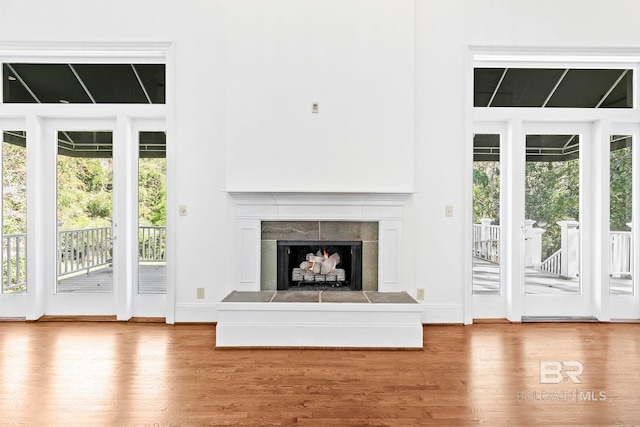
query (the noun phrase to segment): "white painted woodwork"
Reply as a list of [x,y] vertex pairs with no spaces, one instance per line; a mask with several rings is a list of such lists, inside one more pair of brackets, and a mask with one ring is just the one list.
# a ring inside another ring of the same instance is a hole
[[402,258],[411,256],[403,247],[401,238],[403,210],[409,194],[395,194],[302,193],[251,193],[234,192],[230,194],[236,206],[236,231],[240,245],[230,254],[238,273],[237,278],[228,287],[228,291],[238,290],[255,291],[260,290],[260,238],[262,221],[301,221],[305,220],[358,221],[377,221],[379,225],[379,241],[378,290],[383,292],[412,291],[411,283],[401,281]]
[[318,303],[251,303],[222,302],[217,305],[219,318],[216,328],[216,347],[335,347],[388,348],[423,348],[423,330],[421,320],[422,306],[419,304]]

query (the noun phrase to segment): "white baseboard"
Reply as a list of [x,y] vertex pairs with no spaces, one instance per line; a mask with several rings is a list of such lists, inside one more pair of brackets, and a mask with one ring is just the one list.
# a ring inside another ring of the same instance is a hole
[[423,324],[435,323],[442,324],[460,324],[464,323],[464,308],[462,304],[422,304],[422,311],[421,320]]
[[218,321],[218,316],[217,303],[177,303],[175,306],[175,323],[194,323],[201,322],[210,323]]

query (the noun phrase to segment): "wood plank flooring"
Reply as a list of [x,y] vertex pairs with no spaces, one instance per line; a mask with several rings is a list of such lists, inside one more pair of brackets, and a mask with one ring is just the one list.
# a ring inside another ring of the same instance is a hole
[[[640,425],[640,356],[640,332],[638,324],[479,324],[467,326],[424,326],[424,351],[318,350],[275,349],[229,350],[215,349],[215,325],[178,325],[108,322],[1,322],[0,327],[0,425],[53,426],[112,426],[155,425],[159,426],[238,425],[374,426],[457,425],[484,424],[492,426],[539,425]],[[557,384],[540,384],[540,361],[577,361],[584,363],[579,385],[567,380]],[[561,400],[556,399],[574,392],[577,398]],[[588,397],[601,398],[603,393],[607,400],[584,400]]]

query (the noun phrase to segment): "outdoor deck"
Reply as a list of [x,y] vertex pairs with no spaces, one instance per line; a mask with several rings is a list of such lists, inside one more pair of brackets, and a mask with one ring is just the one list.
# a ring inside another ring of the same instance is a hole
[[[57,293],[111,293],[113,289],[113,267],[107,266],[92,271],[88,273],[79,273],[59,280],[57,289]],[[138,290],[140,294],[161,294],[166,293],[166,265],[153,265],[141,264],[139,267],[139,288]]]
[[[565,279],[553,274],[531,268],[526,268],[526,275],[525,290],[526,294],[541,294],[550,295],[554,294],[569,295],[579,293],[579,285],[578,278]],[[473,260],[473,294],[495,294],[499,293],[499,281],[500,265],[493,263],[474,257]],[[632,291],[632,279],[611,278],[610,284],[611,288],[611,294],[622,295],[631,295]]]

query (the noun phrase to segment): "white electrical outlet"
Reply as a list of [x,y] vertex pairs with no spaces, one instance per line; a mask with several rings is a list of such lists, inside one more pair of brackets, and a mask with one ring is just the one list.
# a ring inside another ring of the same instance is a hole
[[417,288],[416,293],[416,299],[421,301],[424,300],[424,289],[422,288]]
[[204,299],[205,297],[205,289],[201,287],[199,288],[197,288],[197,299]]
[[453,206],[451,205],[446,205],[445,208],[445,216],[448,217],[453,217]]
[[319,103],[317,102],[313,102],[312,105],[312,113],[319,113]]

